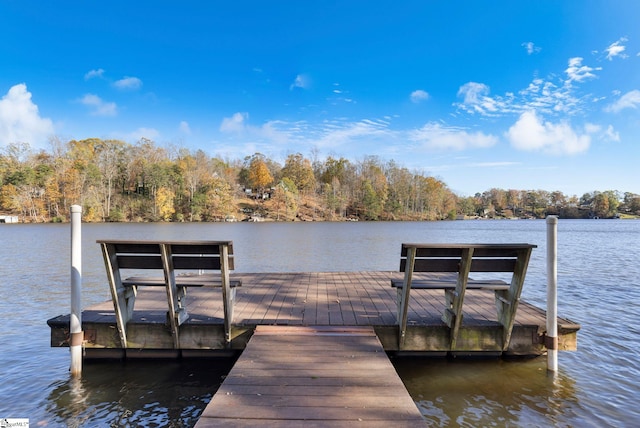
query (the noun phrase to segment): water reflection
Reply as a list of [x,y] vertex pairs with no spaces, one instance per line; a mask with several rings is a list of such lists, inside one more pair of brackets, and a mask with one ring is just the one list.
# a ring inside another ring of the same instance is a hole
[[423,359],[407,357],[398,357],[393,359],[396,369],[430,425],[443,427],[452,426],[470,427],[487,426],[575,426],[575,414],[585,411],[575,412],[580,406],[576,393],[575,381],[565,374],[548,375],[546,368],[546,358],[527,360],[508,361],[498,360],[472,361],[452,361],[444,359]]
[[44,425],[65,425],[71,427],[96,426],[131,427],[143,426],[150,427],[189,427],[194,425],[232,365],[232,359],[207,359],[209,360],[171,361],[130,361],[125,363],[113,362],[94,363],[85,365],[82,376],[78,378],[71,376],[66,380],[54,383],[45,405],[47,415],[52,419],[38,422]]

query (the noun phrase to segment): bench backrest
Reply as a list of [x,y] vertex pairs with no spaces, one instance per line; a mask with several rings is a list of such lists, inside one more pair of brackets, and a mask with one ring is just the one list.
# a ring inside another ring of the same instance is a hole
[[165,242],[139,241],[99,241],[98,243],[105,247],[110,257],[112,266],[116,269],[145,270],[163,270],[162,250],[164,249],[170,257],[174,270],[221,270],[221,255],[225,245],[228,250],[228,270],[234,270],[232,241],[187,241]]
[[458,272],[463,254],[468,251],[472,250],[470,272],[514,272],[518,258],[535,246],[530,244],[403,244],[401,251],[400,272],[406,272],[408,248],[412,247],[416,249],[414,272]]

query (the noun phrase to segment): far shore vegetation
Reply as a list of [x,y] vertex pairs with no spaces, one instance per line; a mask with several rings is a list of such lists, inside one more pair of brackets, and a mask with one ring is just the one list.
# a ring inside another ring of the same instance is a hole
[[615,190],[594,191],[580,196],[566,195],[559,191],[491,188],[470,196],[458,196],[440,179],[376,157],[366,157],[357,161],[328,156],[324,159],[308,158],[299,153],[291,153],[282,165],[259,153],[240,159],[224,159],[209,156],[201,150],[193,152],[183,148],[165,148],[145,138],[133,144],[117,140],[90,139],[64,142],[54,137],[49,151],[33,151],[27,143],[13,144],[0,148],[0,216],[11,216],[21,222],[68,222],[70,206],[75,204],[83,207],[83,222],[160,222],[265,221],[309,221],[406,220],[423,221],[480,218],[543,218],[551,214],[563,218],[638,218],[640,214],[640,194]]

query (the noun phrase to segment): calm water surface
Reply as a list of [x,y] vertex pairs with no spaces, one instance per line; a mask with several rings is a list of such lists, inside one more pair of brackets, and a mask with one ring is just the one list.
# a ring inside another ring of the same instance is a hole
[[[546,358],[523,361],[456,361],[401,358],[393,360],[407,387],[431,426],[593,426],[640,426],[640,306],[640,220],[563,220],[559,221],[558,252],[559,314],[583,325],[578,335],[578,351],[559,353],[560,373],[553,377],[546,374]],[[32,426],[163,426],[186,427],[194,424],[232,363],[226,360],[105,363],[86,363],[81,380],[68,375],[69,355],[66,349],[49,347],[48,318],[69,312],[69,225],[0,225],[0,276],[2,295],[0,310],[4,316],[0,331],[0,418],[29,418]],[[249,223],[227,224],[115,224],[83,225],[83,307],[109,299],[103,264],[95,239],[233,239],[237,272],[397,270],[401,242],[525,242],[539,245],[533,254],[522,298],[544,308],[546,296],[546,223],[538,220],[417,223]]]

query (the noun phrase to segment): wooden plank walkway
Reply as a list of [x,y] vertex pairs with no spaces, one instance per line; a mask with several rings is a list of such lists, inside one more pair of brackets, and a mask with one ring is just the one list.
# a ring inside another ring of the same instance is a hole
[[427,425],[388,358],[372,327],[306,327],[258,326],[242,354],[196,424],[196,428],[214,427],[252,427],[256,426],[279,427],[350,427],[356,422],[368,427],[411,427]]

